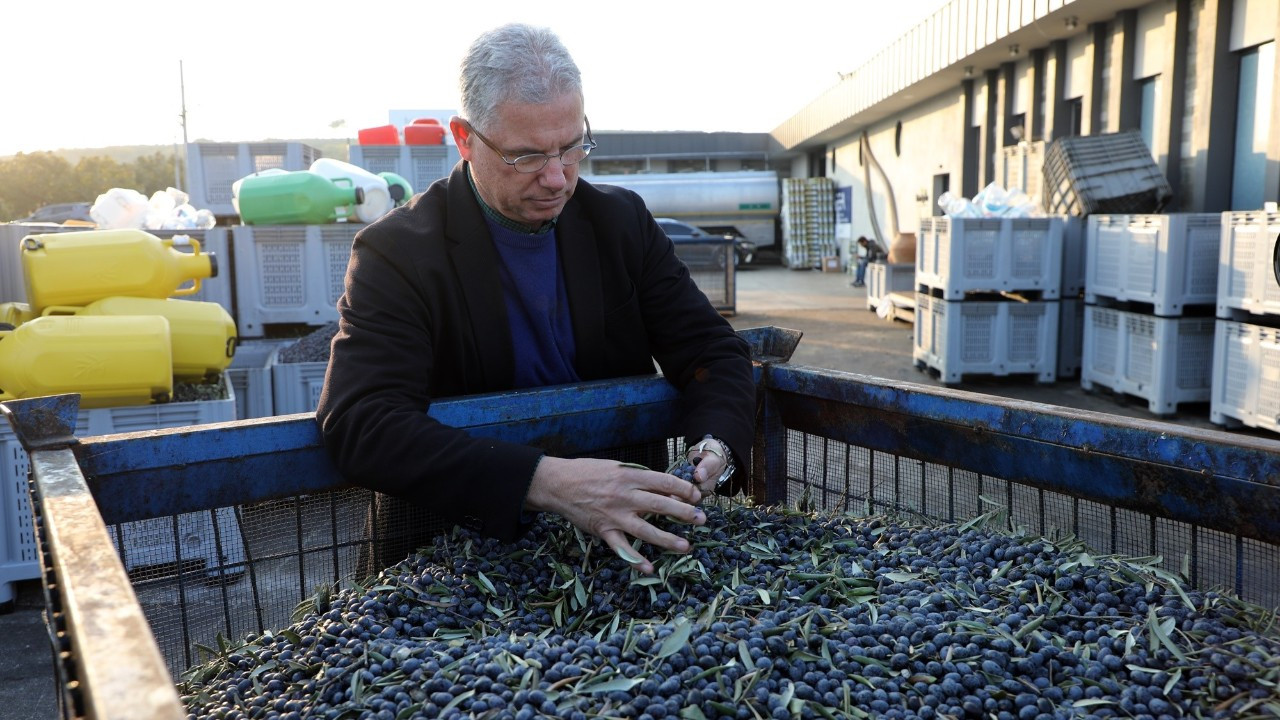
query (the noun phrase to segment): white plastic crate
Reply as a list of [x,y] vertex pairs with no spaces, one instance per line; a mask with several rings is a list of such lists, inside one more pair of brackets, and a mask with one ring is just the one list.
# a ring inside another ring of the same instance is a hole
[[[0,422],[0,578],[0,605],[13,601],[13,582],[41,577],[27,486],[30,464],[26,453],[7,422]],[[234,420],[235,398],[229,387],[228,399],[81,410],[77,418],[76,435],[82,437],[220,422]],[[131,571],[145,566],[171,564],[175,561],[172,522],[167,517],[122,524],[111,531],[118,544],[122,535],[124,540],[126,569]],[[231,508],[221,508],[217,515],[223,546],[221,553],[198,543],[181,548],[184,559],[204,562],[207,566],[232,565],[244,562],[244,548],[239,528]],[[198,532],[180,534],[181,538],[213,536],[196,526],[212,523],[208,512],[180,516],[179,528],[194,527]]]
[[354,236],[365,225],[353,223],[337,223],[324,225],[259,226],[235,226],[232,232],[236,263],[235,280],[239,335],[246,338],[259,338],[266,336],[266,326],[272,324],[322,325],[337,321],[336,302],[343,292],[345,275]]
[[447,176],[460,159],[457,147],[451,144],[430,146],[418,145],[348,145],[349,160],[351,164],[373,173],[392,172],[406,179],[410,184],[415,194],[425,191],[434,181]]
[[1225,426],[1246,426],[1280,432],[1280,329],[1218,319],[1214,342],[1214,368],[1210,406],[1210,422]]
[[273,369],[276,364],[279,350],[287,341],[264,340],[247,342],[239,344],[232,362],[226,371],[227,377],[235,391],[236,419],[248,419],[274,416]]
[[1165,317],[1089,305],[1086,309],[1081,374],[1081,385],[1087,392],[1098,386],[1147,400],[1151,413],[1159,415],[1173,414],[1180,403],[1209,401],[1211,392],[1215,319],[1211,317]]
[[1060,217],[1020,218],[977,218],[933,217],[917,237],[916,284],[941,292],[943,299],[961,300],[970,292],[1038,292],[1041,300],[1058,299],[1061,288],[1064,220]]
[[1213,213],[1180,213],[1153,215],[1092,215],[1087,219],[1085,301],[1093,304],[1104,298],[1127,302],[1139,302],[1152,305],[1154,314],[1165,316],[1182,315],[1187,306],[1202,305],[1211,306],[1217,302],[1218,264],[1221,229],[1221,216]]
[[914,293],[915,289],[915,267],[913,263],[902,263],[870,262],[867,267],[866,280],[866,302],[868,310],[877,310],[880,304],[889,294],[897,292]]
[[1057,301],[951,301],[917,292],[916,299],[913,359],[918,369],[926,367],[936,370],[944,383],[957,384],[967,375],[993,375],[1034,374],[1038,382],[1052,383],[1056,378],[1059,311]]
[[315,412],[318,402],[323,386],[327,366],[327,362],[303,362],[299,363],[279,363],[273,366],[273,392],[275,415]]
[[1077,298],[1059,300],[1059,325],[1057,379],[1073,378],[1080,374],[1083,351],[1084,303]]
[[1280,287],[1275,276],[1274,261],[1277,239],[1280,234],[1280,213],[1252,212],[1224,212],[1221,216],[1221,242],[1218,263],[1217,317],[1240,320],[1247,319],[1247,315],[1280,315]]
[[232,201],[232,185],[238,180],[259,171],[270,169],[293,171],[307,170],[323,154],[315,148],[298,142],[261,142],[257,143],[192,143],[187,146],[187,191],[190,204],[197,209],[208,209],[216,216],[238,216]]

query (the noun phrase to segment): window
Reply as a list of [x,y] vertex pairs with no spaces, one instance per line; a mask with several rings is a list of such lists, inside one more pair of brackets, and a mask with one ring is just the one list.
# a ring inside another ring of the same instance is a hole
[[1155,140],[1155,116],[1158,99],[1157,95],[1159,75],[1137,81],[1140,101],[1140,119],[1139,128],[1142,136],[1149,149],[1156,155]]
[[708,158],[703,158],[689,159],[673,159],[668,161],[668,171],[673,173],[690,172],[701,172],[710,170]]
[[1083,101],[1081,97],[1076,97],[1066,101],[1067,127],[1067,136],[1079,136],[1083,134]]
[[645,171],[645,162],[641,160],[603,160],[589,159],[592,174],[605,175],[618,175],[637,174]]
[[1267,159],[1266,153],[1270,126],[1270,111],[1274,80],[1272,70],[1275,62],[1275,42],[1268,42],[1241,54],[1236,119],[1231,208],[1237,210],[1253,210],[1262,208],[1264,201],[1264,187]]

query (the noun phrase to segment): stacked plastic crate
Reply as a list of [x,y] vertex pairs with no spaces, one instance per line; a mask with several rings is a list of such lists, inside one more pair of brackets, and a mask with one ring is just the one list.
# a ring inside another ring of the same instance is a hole
[[1248,426],[1280,433],[1280,283],[1276,271],[1277,237],[1280,233],[1280,212],[1226,212],[1221,215],[1221,244],[1218,266],[1218,288],[1210,417],[1212,423],[1227,426]]
[[1157,415],[1174,414],[1180,404],[1206,402],[1210,399],[1214,337],[1213,309],[1217,299],[1220,218],[1217,214],[1090,215],[1087,221],[1086,243],[1085,318],[1081,384],[1086,391],[1101,388],[1147,400],[1150,412]]
[[984,218],[934,217],[917,237],[915,322],[913,360],[917,369],[935,371],[944,384],[959,384],[965,376],[982,375],[1004,376],[1030,374],[1039,382],[1052,382],[1056,379],[1061,266],[1064,219],[1055,217],[1025,218],[1000,217]]
[[837,256],[838,252],[835,236],[835,184],[832,178],[785,178],[782,185],[783,193],[780,215],[784,250],[784,262],[790,269],[818,269],[822,267],[823,258]]

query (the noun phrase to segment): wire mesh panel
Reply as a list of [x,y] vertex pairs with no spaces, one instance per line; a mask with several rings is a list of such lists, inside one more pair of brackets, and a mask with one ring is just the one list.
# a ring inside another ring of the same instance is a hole
[[1008,520],[1008,527],[1054,540],[1077,537],[1098,554],[1138,557],[1160,556],[1162,568],[1185,577],[1195,588],[1226,589],[1265,607],[1280,606],[1280,546],[1224,533],[1021,483],[911,458],[906,454],[888,453],[788,428],[785,443],[767,450],[780,456],[773,461],[786,467],[786,503],[807,509],[863,515],[886,514],[943,523],[962,523],[984,515],[998,514]]

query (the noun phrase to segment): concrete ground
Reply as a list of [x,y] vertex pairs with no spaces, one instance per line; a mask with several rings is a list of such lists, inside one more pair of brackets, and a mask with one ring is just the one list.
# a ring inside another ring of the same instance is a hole
[[[849,274],[789,269],[775,264],[744,268],[737,275],[736,313],[728,319],[736,329],[775,325],[804,333],[792,363],[860,373],[906,382],[938,386],[943,384],[929,374],[916,369],[912,360],[913,324],[884,318],[867,309],[865,288],[851,288]],[[43,597],[37,580],[20,582],[14,611],[0,617],[0,715],[9,720],[53,720],[58,717],[50,647],[42,616]],[[1077,379],[1060,380],[1052,384],[1039,385],[1026,375],[1006,378],[986,377],[966,379],[960,389],[1024,400],[1140,418],[1153,418],[1144,400],[1083,391]],[[1177,415],[1160,419],[1193,428],[1213,429],[1206,404],[1180,406]]]

